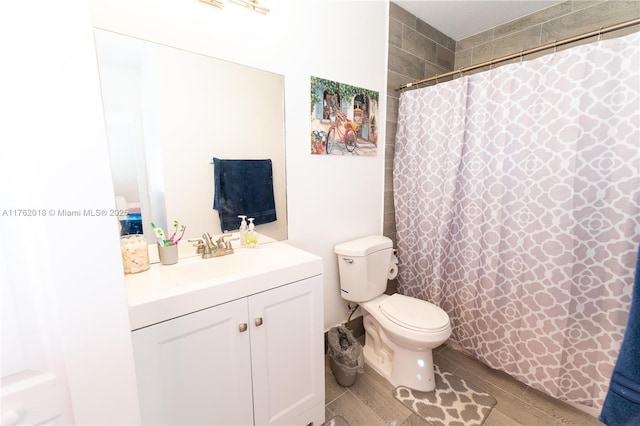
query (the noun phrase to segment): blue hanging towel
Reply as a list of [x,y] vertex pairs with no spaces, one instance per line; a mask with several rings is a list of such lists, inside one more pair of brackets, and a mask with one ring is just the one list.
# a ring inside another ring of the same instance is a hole
[[276,215],[273,185],[272,163],[271,159],[259,160],[219,159],[214,157],[214,196],[213,209],[218,211],[222,231],[238,229],[240,224],[239,215],[255,218],[254,224],[258,225],[272,222],[277,219]]
[[628,425],[640,425],[640,248],[636,264],[633,294],[628,322],[621,349],[612,374],[610,385],[599,420],[609,426]]

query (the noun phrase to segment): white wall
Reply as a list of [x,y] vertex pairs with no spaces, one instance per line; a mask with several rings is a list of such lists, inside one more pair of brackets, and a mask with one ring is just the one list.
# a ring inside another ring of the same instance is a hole
[[[384,161],[384,143],[379,146],[377,158],[366,158],[310,155],[309,135],[310,111],[309,77],[313,75],[380,92],[379,117],[386,117],[386,82],[388,1],[282,0],[260,0],[272,11],[265,17],[228,2],[222,10],[199,1],[161,0],[150,1],[110,0],[91,0],[93,26],[283,74],[285,78],[285,108],[287,148],[287,183],[289,243],[323,257],[325,270],[325,328],[330,327],[346,319],[346,304],[340,297],[336,259],[332,249],[335,244],[369,234],[382,233]],[[380,126],[378,140],[385,141],[385,127]]]

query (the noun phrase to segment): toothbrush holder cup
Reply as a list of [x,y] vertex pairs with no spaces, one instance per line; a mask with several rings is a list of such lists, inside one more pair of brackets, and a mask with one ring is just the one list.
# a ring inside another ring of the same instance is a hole
[[170,265],[178,263],[178,245],[174,244],[166,246],[160,245],[162,244],[157,244],[159,256],[160,261],[162,265]]

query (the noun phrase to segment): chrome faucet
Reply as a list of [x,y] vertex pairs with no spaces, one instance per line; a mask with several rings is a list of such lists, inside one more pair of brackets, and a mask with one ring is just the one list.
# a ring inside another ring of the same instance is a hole
[[204,249],[205,253],[212,253],[215,247],[213,243],[211,235],[207,232],[205,233],[204,233],[202,237],[205,245]]
[[226,240],[223,238],[232,236],[232,234],[223,234],[217,239],[216,244],[216,249],[214,255],[217,256],[221,256],[234,253],[234,251],[231,243],[232,239]]
[[222,234],[214,244],[212,236],[208,232],[203,234],[201,239],[189,240],[191,242],[195,242],[194,246],[197,246],[197,254],[202,254],[202,258],[205,259],[223,256],[234,252],[231,241],[236,239],[231,238],[227,240],[223,239],[226,237],[231,237],[233,234]]
[[214,245],[212,241],[211,235],[208,233],[204,233],[200,239],[188,240],[190,242],[195,242],[194,246],[198,247],[197,248],[197,253],[202,255],[202,259],[207,259],[215,256],[214,249]]

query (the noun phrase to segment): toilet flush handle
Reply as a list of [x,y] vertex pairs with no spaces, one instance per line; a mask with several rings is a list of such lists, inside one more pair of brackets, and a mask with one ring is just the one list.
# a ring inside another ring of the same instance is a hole
[[344,258],[342,259],[348,263],[352,264],[354,261],[353,259],[349,258]]

